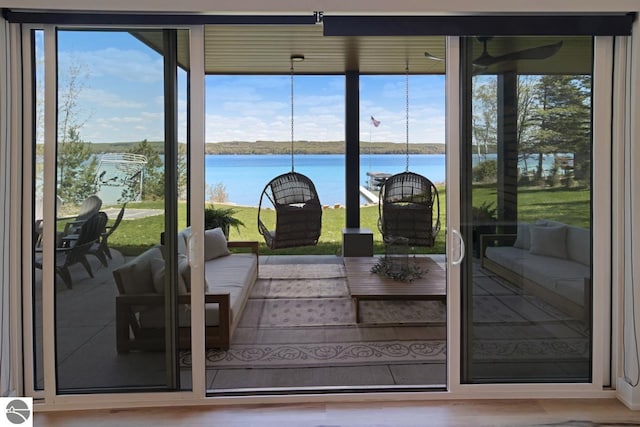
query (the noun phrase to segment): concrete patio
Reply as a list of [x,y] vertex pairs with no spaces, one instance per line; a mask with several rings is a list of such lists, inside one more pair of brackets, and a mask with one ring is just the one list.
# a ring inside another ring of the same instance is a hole
[[[102,266],[95,257],[88,257],[95,276],[92,280],[80,265],[72,266],[73,288],[69,289],[58,279],[56,295],[57,373],[58,388],[62,392],[73,392],[80,389],[116,389],[122,387],[163,387],[166,382],[166,362],[163,352],[132,352],[119,355],[116,350],[115,323],[115,298],[117,291],[111,270],[127,261],[120,253],[112,250],[113,258],[107,267]],[[206,369],[208,389],[215,391],[246,389],[263,389],[284,387],[303,388],[325,387],[422,386],[443,387],[446,382],[446,363],[412,364],[347,366],[287,367],[251,369]],[[329,256],[260,256],[260,264],[334,264],[343,262],[341,257]],[[36,324],[41,326],[41,271],[36,270]],[[42,348],[36,348],[37,384],[41,388],[43,383]],[[181,388],[190,389],[191,373],[189,368],[181,368]],[[446,327],[441,327],[433,334],[445,337]],[[37,342],[41,343],[42,331],[40,326],[36,327]],[[246,340],[241,330],[237,332],[233,340]],[[444,255],[438,260],[444,262]]]

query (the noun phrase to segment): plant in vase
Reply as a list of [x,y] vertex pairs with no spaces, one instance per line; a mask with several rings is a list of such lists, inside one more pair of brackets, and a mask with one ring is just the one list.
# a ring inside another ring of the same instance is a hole
[[493,202],[485,202],[481,206],[477,207],[476,206],[472,207],[473,235],[473,250],[475,258],[480,256],[480,236],[486,234],[494,234],[496,231],[497,211]]
[[245,224],[234,216],[236,212],[233,208],[216,208],[211,204],[205,207],[205,213],[204,217],[205,229],[221,228],[226,238],[229,239],[229,232],[231,227],[235,228],[239,233],[240,230],[240,226],[245,226]]

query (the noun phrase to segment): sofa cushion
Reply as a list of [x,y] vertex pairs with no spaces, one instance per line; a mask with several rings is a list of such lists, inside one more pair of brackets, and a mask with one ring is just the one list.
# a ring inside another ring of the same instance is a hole
[[558,226],[554,225],[544,226],[534,225],[530,227],[530,250],[531,254],[560,258],[567,258],[567,247],[566,243],[567,227],[563,225]]
[[[573,261],[558,258],[538,257],[543,259],[527,259],[523,271],[523,276],[544,287],[580,305],[584,305],[584,279],[591,276],[589,268]],[[534,254],[530,257],[536,257]]]
[[[230,256],[222,257],[209,261],[205,262],[205,268],[206,294],[219,294],[230,293],[231,322],[232,328],[239,320],[239,315],[243,310],[254,282],[257,276],[257,258],[255,254],[245,253],[237,253]],[[211,308],[217,310],[216,306]],[[211,309],[207,307],[207,312]]]
[[[206,262],[205,267],[206,294],[230,294],[230,313],[232,330],[237,323],[243,310],[250,291],[257,275],[257,257],[253,254],[238,253],[228,257],[222,257]],[[155,307],[140,314],[139,320],[142,327],[162,328],[164,324],[163,307]],[[217,326],[219,322],[219,311],[218,304],[210,303],[205,305],[205,325],[210,326]],[[179,326],[185,327],[190,325],[190,309],[188,305],[180,305],[179,312]]]
[[243,253],[236,253],[231,256],[223,257],[205,262],[205,275],[207,286],[206,293],[218,293],[217,289],[221,286],[235,286],[233,285],[245,286],[256,275],[257,267],[257,259],[255,254]]
[[508,246],[500,246],[494,247],[490,246],[486,248],[485,257],[498,264],[520,275],[523,273],[523,261],[525,257],[530,251]]
[[216,228],[209,230],[205,230],[204,237],[204,257],[206,261],[229,255],[230,253],[227,246],[227,241],[221,228]]
[[528,251],[512,247],[488,247],[485,254],[487,258],[507,269],[540,285],[581,305],[584,304],[584,279],[590,277],[591,273],[589,267],[571,260],[532,254]]

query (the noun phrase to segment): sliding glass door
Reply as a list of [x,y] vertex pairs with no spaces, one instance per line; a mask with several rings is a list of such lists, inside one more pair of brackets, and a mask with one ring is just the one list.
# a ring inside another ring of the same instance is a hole
[[[173,327],[178,324],[177,295],[186,285],[179,264],[180,243],[175,230],[186,227],[186,127],[178,127],[178,97],[186,91],[186,72],[181,66],[188,62],[188,32],[172,30],[88,30],[60,29],[28,33],[35,55],[33,61],[34,138],[32,148],[33,206],[32,273],[34,356],[33,390],[41,389],[54,377],[58,394],[115,391],[128,388],[162,390],[179,388],[179,351],[189,351],[188,328]],[[45,366],[53,360],[55,376]]]
[[593,37],[474,37],[461,40],[465,73],[462,77],[464,106],[461,144],[462,208],[461,225],[468,247],[463,272],[462,302],[463,328],[462,383],[547,382],[590,382],[592,373],[592,303],[592,129]]
[[[291,56],[271,72],[240,56],[229,66],[249,65],[237,74],[221,73],[216,61],[204,62],[216,49],[227,49],[219,28],[203,28],[198,38],[181,29],[81,29],[46,26],[28,34],[32,52],[33,134],[28,160],[32,188],[23,190],[33,239],[25,239],[33,310],[33,388],[53,397],[90,392],[190,390],[217,395],[265,393],[390,390],[458,390],[471,383],[597,383],[598,343],[607,335],[594,317],[605,316],[593,307],[594,284],[593,245],[604,222],[594,214],[604,180],[595,180],[594,93],[594,37],[454,37],[412,50],[412,71],[406,58],[345,71],[343,62],[328,71],[310,52],[304,63],[309,69],[294,76]],[[305,149],[295,167],[312,176],[322,194],[326,253],[306,248],[290,252],[267,249],[257,230],[261,187],[292,158],[291,145]],[[379,227],[381,186],[368,179],[403,174],[403,170],[428,177],[435,185],[440,215],[435,239],[425,250],[402,235],[385,240]],[[361,183],[360,226],[372,232],[375,257],[344,255],[340,232],[349,210],[343,207],[342,176],[358,167]],[[244,223],[225,239],[250,242],[248,248],[228,257],[210,255],[212,232],[204,232],[205,202],[217,205],[227,203]],[[317,124],[319,116],[348,140],[355,129],[359,159],[326,150],[343,144]],[[189,82],[190,45],[197,38],[202,44],[202,75]],[[231,268],[225,277],[211,267],[249,257],[252,268]],[[227,325],[220,325],[220,300],[228,292],[234,303]],[[206,331],[191,352],[191,315]],[[193,109],[198,110],[192,131],[199,144],[192,152],[186,124]],[[191,83],[204,95],[194,108],[184,94]],[[198,200],[189,213],[189,190]],[[274,167],[279,145],[284,163]],[[189,302],[193,271],[196,296]],[[326,136],[316,142],[304,133]],[[258,141],[251,140],[259,128],[264,129]],[[187,158],[200,165],[190,171]],[[329,38],[317,33],[319,46]]]

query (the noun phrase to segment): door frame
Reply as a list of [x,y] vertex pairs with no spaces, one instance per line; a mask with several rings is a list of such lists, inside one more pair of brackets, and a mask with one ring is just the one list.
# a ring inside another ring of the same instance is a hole
[[[279,396],[206,398],[204,375],[198,375],[205,370],[204,354],[194,354],[192,374],[193,391],[187,392],[135,393],[64,396],[56,395],[55,370],[53,288],[45,285],[47,303],[43,305],[44,324],[45,374],[44,408],[75,408],[128,407],[168,403],[180,404],[285,403],[318,401],[375,400],[410,400],[468,398],[560,397],[614,397],[616,392],[602,388],[609,383],[606,372],[616,354],[607,356],[610,325],[605,308],[594,306],[592,382],[587,384],[496,384],[474,385],[460,384],[461,352],[461,273],[461,266],[453,264],[461,246],[452,231],[460,228],[460,153],[458,144],[460,137],[460,38],[451,36],[446,39],[447,50],[446,79],[446,111],[447,219],[446,226],[447,258],[447,379],[448,391],[420,393],[378,393],[346,395],[342,394],[311,396]],[[601,126],[602,123],[611,123],[611,89],[610,85],[596,83],[611,81],[613,42],[611,37],[595,37],[594,61],[594,116],[599,118],[594,123],[594,181],[593,212],[593,240],[603,243],[593,249],[593,259],[611,259],[611,238],[610,227],[600,227],[599,224],[611,224],[610,198],[611,182],[611,126]],[[198,154],[204,145],[204,105],[199,102],[197,108],[192,107],[190,119],[193,145],[191,152],[191,224],[202,223],[204,200],[201,183],[205,171]],[[194,71],[190,84],[191,103],[204,93],[204,27],[195,26],[191,28],[191,61]],[[203,280],[196,280],[192,297],[192,342],[195,350],[204,348],[204,301],[199,289],[203,289]],[[611,265],[599,263],[593,268],[594,300],[610,301]],[[48,116],[55,113],[55,92],[48,91],[46,96]],[[45,166],[45,177],[55,177],[55,156],[48,152],[51,164]],[[55,211],[55,201],[49,196],[44,205],[45,215],[52,216]],[[46,137],[55,139],[55,122],[47,121]],[[26,344],[23,358],[26,367],[33,366],[32,356]],[[203,278],[202,265],[192,265],[193,278]],[[49,36],[44,38],[46,51],[55,53],[55,45]],[[46,194],[55,194],[54,180],[50,179],[45,190]],[[30,199],[23,197],[22,206],[26,213],[32,208]],[[203,242],[195,242],[193,251],[203,255]],[[25,329],[29,327],[29,313],[25,310],[22,320]],[[50,273],[53,267],[53,254],[44,263]],[[34,27],[44,29],[45,33],[55,31],[53,25]],[[32,266],[26,264],[21,272],[26,273]],[[55,64],[48,63],[47,70],[55,70]],[[24,280],[23,290],[30,285],[30,281]],[[48,86],[54,77],[47,73]],[[52,235],[53,225],[44,235]],[[31,189],[25,188],[24,194],[31,194]],[[25,166],[32,160],[22,159]],[[30,337],[27,331],[24,337],[26,342]],[[29,31],[29,27],[25,27],[23,33]],[[23,111],[29,111],[26,103]]]
[[[611,347],[612,328],[611,319],[612,290],[611,281],[612,270],[610,262],[592,262],[592,298],[593,310],[592,323],[591,362],[592,380],[587,383],[531,383],[509,384],[460,384],[464,349],[461,310],[455,309],[462,306],[464,284],[460,269],[449,265],[448,296],[448,327],[452,330],[449,334],[449,391],[460,396],[490,396],[498,398],[507,398],[513,395],[526,396],[566,397],[569,392],[572,396],[592,397],[601,393],[612,383],[612,362],[616,357],[616,349]],[[612,239],[611,234],[612,214],[611,210],[612,114],[613,36],[594,36],[594,44],[592,102],[592,123],[593,164],[592,171],[592,260],[611,260]],[[447,87],[447,129],[449,133],[447,139],[447,217],[448,227],[460,227],[461,198],[460,179],[461,166],[460,162],[462,121],[460,108],[462,104],[461,91],[462,81],[458,80],[457,89]],[[454,76],[460,79],[460,64],[450,64],[448,55],[447,79]],[[456,38],[455,46],[458,54],[452,62],[460,58],[460,38]],[[454,249],[456,244],[450,236],[448,241]],[[455,50],[447,53],[453,55]]]

